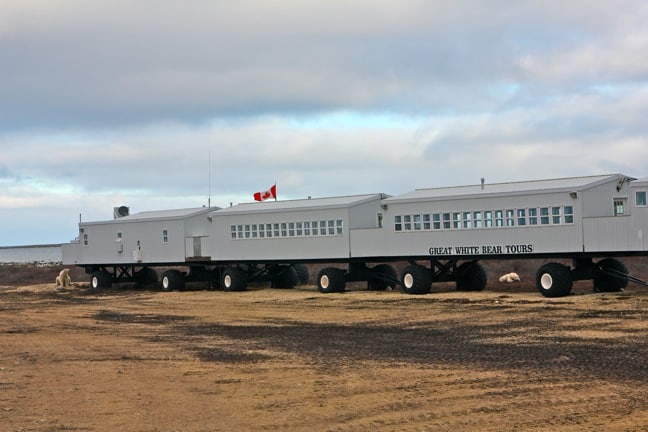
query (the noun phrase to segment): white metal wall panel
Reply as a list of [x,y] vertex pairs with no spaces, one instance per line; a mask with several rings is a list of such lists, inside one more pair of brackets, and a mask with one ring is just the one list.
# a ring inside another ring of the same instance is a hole
[[[276,260],[344,258],[349,256],[348,224],[349,224],[348,209],[334,209],[332,210],[302,211],[291,211],[287,212],[238,214],[220,216],[214,213],[210,230],[210,237],[208,249],[213,261]],[[342,220],[343,226],[343,234],[330,236],[253,238],[233,239],[231,233],[231,225],[253,225],[313,221],[327,221],[329,220]]]
[[641,242],[637,233],[631,229],[631,218],[628,216],[587,218],[584,222],[585,252],[592,252],[619,251],[641,250]]
[[384,256],[388,257],[466,255],[518,255],[581,252],[583,247],[580,229],[574,225],[569,226],[521,227],[435,231],[394,232],[390,226],[382,230],[353,230],[351,234],[351,247],[353,257],[371,257]]

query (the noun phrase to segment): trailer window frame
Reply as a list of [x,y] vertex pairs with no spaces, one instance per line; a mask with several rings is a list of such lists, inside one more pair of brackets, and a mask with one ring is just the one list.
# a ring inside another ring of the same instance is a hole
[[484,213],[484,227],[487,228],[492,228],[493,226],[493,211],[491,210],[485,210]]
[[440,230],[442,226],[441,223],[441,213],[433,213],[432,216],[432,229],[435,230]]
[[648,207],[648,192],[645,190],[638,190],[636,191],[635,192],[635,206],[638,207]]
[[574,207],[570,205],[568,206],[564,206],[563,208],[563,212],[564,224],[573,224],[574,222]]
[[533,226],[538,225],[538,209],[534,207],[530,208],[528,208],[528,221],[530,226]]

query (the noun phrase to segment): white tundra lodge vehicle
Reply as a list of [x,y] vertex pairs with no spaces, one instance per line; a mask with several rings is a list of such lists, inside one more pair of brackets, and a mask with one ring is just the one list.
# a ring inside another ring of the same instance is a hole
[[[540,258],[549,261],[537,270],[536,287],[544,296],[555,297],[569,295],[574,280],[592,279],[596,291],[620,291],[630,282],[646,283],[629,275],[619,256],[648,256],[648,210],[648,179],[638,180],[622,174],[604,175],[492,184],[484,183],[467,186],[420,189],[398,196],[374,194],[308,199],[246,203],[224,208],[202,208],[145,212],[129,215],[126,207],[116,208],[114,220],[79,223],[79,238],[63,246],[63,264],[83,267],[90,276],[93,289],[119,282],[159,283],[156,267],[164,268],[159,281],[163,290],[183,289],[186,281],[207,281],[228,291],[244,290],[249,282],[264,280],[276,287],[290,288],[309,279],[305,264],[327,264],[316,277],[320,292],[341,292],[348,281],[367,281],[369,289],[379,290],[399,286],[409,294],[426,294],[434,282],[455,281],[458,290],[483,290],[486,285],[486,273],[478,260]],[[409,263],[399,276],[392,264],[403,260]],[[568,266],[550,259],[573,263]]]

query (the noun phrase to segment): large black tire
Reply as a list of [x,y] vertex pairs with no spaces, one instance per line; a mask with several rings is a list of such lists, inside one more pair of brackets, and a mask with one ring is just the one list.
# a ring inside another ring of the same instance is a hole
[[154,268],[148,267],[143,267],[140,271],[136,273],[137,285],[144,288],[156,287],[158,283],[158,277],[157,272]]
[[110,288],[112,285],[112,278],[111,274],[103,270],[99,270],[92,273],[90,283],[90,287],[93,289],[97,289]]
[[293,266],[297,274],[298,278],[298,285],[307,285],[309,282],[310,277],[309,273],[308,268],[305,264],[294,264]]
[[180,291],[184,290],[185,286],[185,278],[183,274],[178,270],[166,270],[162,275],[160,279],[160,283],[162,291],[173,291],[175,290]]
[[295,269],[291,264],[286,266],[277,266],[277,270],[272,279],[272,287],[282,289],[289,289],[293,288],[298,284],[299,280],[298,274]]
[[536,274],[536,287],[541,294],[546,297],[561,297],[569,295],[571,291],[573,282],[571,275],[571,270],[565,265],[557,263],[547,263],[540,267]]
[[426,294],[430,292],[431,286],[431,277],[429,269],[420,265],[410,265],[404,269],[401,278],[401,282],[404,292],[408,294]]
[[245,291],[247,288],[247,275],[241,270],[237,268],[227,268],[222,271],[221,277],[221,286],[224,291]]
[[379,264],[372,268],[371,269],[372,276],[368,281],[368,289],[375,291],[383,291],[390,287],[395,288],[398,277],[396,270],[391,264]]
[[463,262],[457,269],[456,282],[456,289],[459,291],[481,291],[485,289],[487,284],[487,276],[486,272],[481,264],[475,261]]
[[317,283],[319,292],[324,293],[344,292],[346,283],[344,271],[340,269],[330,267],[322,269],[318,274]]
[[[617,292],[622,290],[627,287],[628,281],[627,277],[623,277],[623,275],[627,275],[628,271],[625,265],[619,260],[611,258],[607,258],[598,262],[595,272],[593,280],[594,291],[599,292]],[[617,275],[606,274],[606,271]]]

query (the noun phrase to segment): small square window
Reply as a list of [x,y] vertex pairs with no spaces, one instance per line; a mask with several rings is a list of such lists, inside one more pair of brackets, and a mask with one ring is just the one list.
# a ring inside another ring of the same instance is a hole
[[636,196],[635,194],[636,202],[636,206],[640,207],[644,207],[648,205],[647,199],[648,199],[646,191],[636,191]]

